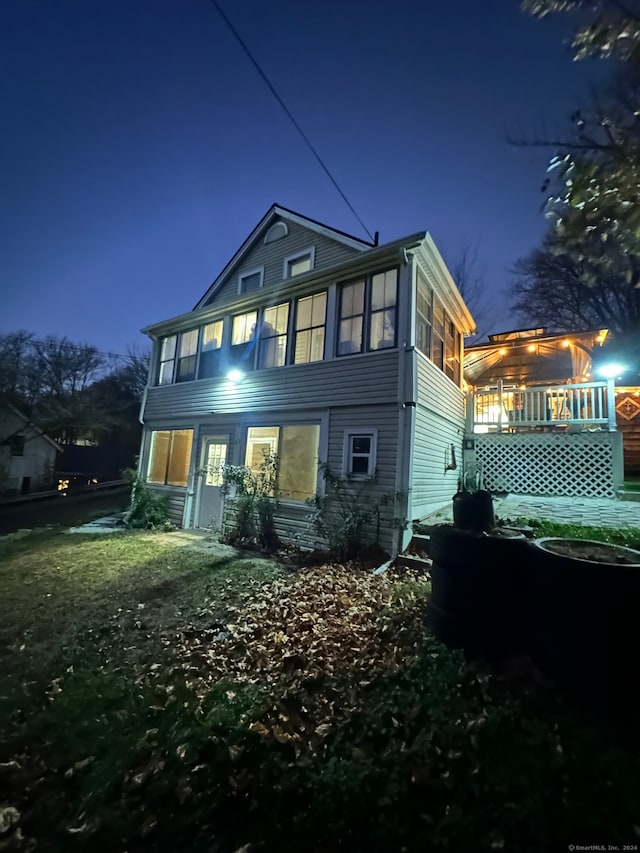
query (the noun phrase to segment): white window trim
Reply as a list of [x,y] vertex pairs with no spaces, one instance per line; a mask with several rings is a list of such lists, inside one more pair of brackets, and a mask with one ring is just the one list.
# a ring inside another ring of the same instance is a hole
[[264,285],[264,266],[260,266],[249,270],[246,270],[239,274],[238,279],[238,294],[241,295],[243,294],[242,287],[242,281],[246,278],[256,274],[260,274],[260,283],[259,288],[262,288]]
[[311,268],[309,272],[314,270],[315,266],[315,245],[308,248],[285,257],[283,261],[283,279],[291,278],[288,274],[288,267],[291,262],[306,256],[310,256]]
[[[352,427],[344,431],[342,470],[342,476],[351,476],[355,479],[365,479],[365,477],[371,477],[375,473],[377,460],[377,444],[378,430],[370,427]],[[351,437],[356,435],[365,435],[371,437],[371,450],[367,475],[349,472]]]

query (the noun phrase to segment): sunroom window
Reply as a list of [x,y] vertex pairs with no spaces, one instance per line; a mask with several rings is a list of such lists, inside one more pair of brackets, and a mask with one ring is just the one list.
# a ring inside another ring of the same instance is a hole
[[289,306],[287,302],[265,309],[260,326],[259,352],[258,363],[260,368],[277,367],[285,364],[287,344],[287,334]]
[[176,376],[176,382],[188,381],[196,379],[196,367],[198,340],[198,329],[183,333],[179,337],[178,354]]
[[147,473],[147,482],[155,484],[184,487],[187,485],[193,436],[193,430],[188,429],[180,430],[159,430],[151,432],[150,451]]
[[320,429],[319,424],[300,424],[298,425],[281,425],[250,427],[247,432],[245,463],[254,473],[258,473],[266,458],[273,456],[278,456],[278,470],[277,493],[280,498],[302,501],[316,494]]
[[416,298],[416,347],[453,381],[458,387],[461,382],[462,336],[427,282],[422,273],[418,270]]
[[198,379],[211,378],[218,376],[220,372],[220,358],[223,328],[223,321],[219,320],[207,325],[202,328],[200,350],[200,357],[198,369]]
[[374,350],[395,347],[396,316],[397,288],[397,271],[396,269],[373,275],[371,281],[371,317],[369,339],[369,349]]
[[254,311],[239,315],[236,315],[233,319],[231,344],[231,354],[232,362],[237,365],[241,365],[245,369],[250,369],[254,366],[252,357],[255,340],[257,317],[257,312]]
[[160,346],[160,355],[157,381],[159,385],[172,384],[175,362],[177,335],[162,338]]
[[312,296],[302,298],[297,301],[296,314],[294,353],[294,364],[321,361],[324,357],[324,350],[326,315],[327,293],[323,292]]
[[391,269],[342,286],[340,293],[340,309],[337,353],[339,356],[394,347],[396,343],[397,283],[397,269]]

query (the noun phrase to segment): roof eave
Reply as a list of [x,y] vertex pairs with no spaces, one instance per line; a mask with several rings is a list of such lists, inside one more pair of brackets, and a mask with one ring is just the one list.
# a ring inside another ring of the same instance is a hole
[[[360,255],[321,270],[315,270],[282,283],[287,287],[287,297],[296,295],[296,291],[305,289],[310,285],[325,286],[339,279],[370,271],[370,267],[384,262],[387,258],[391,262],[397,262],[403,259],[403,251],[416,248],[422,243],[426,232],[420,232],[377,247],[372,247]],[[241,298],[236,296],[224,302],[204,306],[166,320],[158,322],[142,328],[141,332],[152,338],[184,330],[191,324],[205,322],[209,319],[216,319],[229,313],[241,312],[245,305],[250,306],[258,300],[264,300],[265,291],[258,291]],[[267,288],[273,296],[278,292],[278,288]]]

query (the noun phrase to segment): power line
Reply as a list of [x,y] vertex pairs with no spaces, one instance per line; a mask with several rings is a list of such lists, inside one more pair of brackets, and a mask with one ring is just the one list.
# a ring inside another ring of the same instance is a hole
[[309,139],[284,102],[271,82],[230,20],[220,6],[217,0],[211,0],[214,6],[233,35],[249,59],[298,132],[344,201],[373,243],[374,238],[356,211]]

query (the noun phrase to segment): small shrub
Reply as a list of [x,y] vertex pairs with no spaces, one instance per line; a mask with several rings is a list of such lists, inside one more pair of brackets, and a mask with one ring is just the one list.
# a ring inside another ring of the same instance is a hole
[[224,535],[223,540],[229,544],[245,546],[257,546],[268,553],[274,551],[281,545],[275,529],[274,512],[277,500],[278,457],[270,454],[265,454],[257,473],[247,466],[225,465],[222,469],[222,492],[227,497],[233,488],[235,492],[233,529]]
[[350,475],[338,477],[326,463],[320,463],[319,467],[326,486],[325,495],[317,494],[306,502],[313,508],[311,522],[318,535],[327,541],[331,556],[340,561],[358,559],[371,544],[378,544],[382,527],[405,527],[406,521],[394,517],[390,519],[381,512],[383,508],[394,505],[404,494],[400,492],[386,493],[376,500],[366,492],[376,481],[375,475],[359,480]]
[[139,478],[135,469],[128,469],[123,472],[123,476],[131,483],[131,501],[126,516],[127,524],[130,528],[139,529],[174,529],[169,519],[169,496],[159,494],[150,489],[146,483]]

